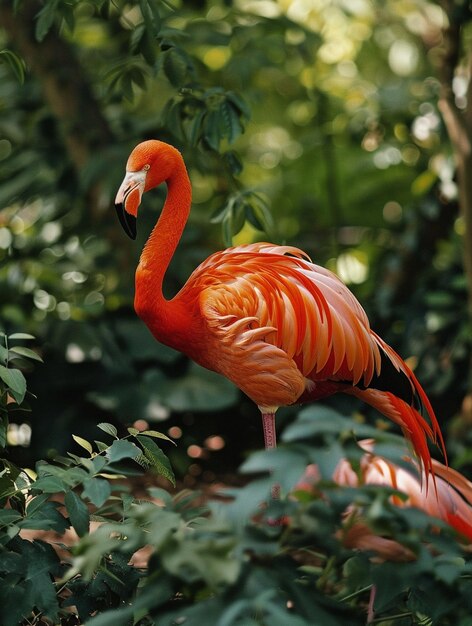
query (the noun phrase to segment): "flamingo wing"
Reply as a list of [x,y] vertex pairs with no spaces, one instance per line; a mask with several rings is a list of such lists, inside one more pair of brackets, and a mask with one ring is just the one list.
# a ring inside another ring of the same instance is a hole
[[[353,295],[336,276],[324,268],[314,265],[303,252],[294,247],[265,244],[253,244],[230,249],[212,256],[192,275],[189,282],[200,282],[200,298],[202,315],[213,332],[227,336],[228,328],[233,326],[239,333],[253,330],[244,339],[264,337],[265,341],[283,350],[294,362],[302,375],[313,382],[329,379],[356,384],[362,379],[367,386],[375,373],[379,373],[382,359],[380,344],[371,332],[366,314]],[[210,278],[209,285],[203,285]]]
[[330,271],[312,263],[305,253],[294,247],[259,243],[229,249],[213,255],[195,270],[179,296],[187,301],[198,300],[200,316],[204,326],[204,344],[200,344],[199,355],[191,355],[204,365],[227,376],[265,411],[274,410],[279,406],[314,400],[341,391],[355,395],[372,405],[400,425],[429,472],[432,468],[426,438],[442,441],[438,424],[426,395],[412,372],[400,357],[371,330],[366,313],[349,289]]

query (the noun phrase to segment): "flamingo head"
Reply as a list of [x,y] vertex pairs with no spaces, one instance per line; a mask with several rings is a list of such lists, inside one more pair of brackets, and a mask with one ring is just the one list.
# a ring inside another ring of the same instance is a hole
[[176,162],[180,155],[176,149],[166,143],[156,140],[148,140],[137,145],[130,154],[126,166],[126,174],[118,191],[115,200],[115,206],[120,223],[125,231],[132,239],[136,239],[136,221],[138,209],[143,193],[157,186],[170,178],[175,167]]

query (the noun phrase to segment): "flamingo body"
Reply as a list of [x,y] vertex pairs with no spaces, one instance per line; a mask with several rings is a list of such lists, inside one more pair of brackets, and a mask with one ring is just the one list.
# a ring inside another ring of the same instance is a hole
[[[151,140],[138,145],[131,154],[127,164],[127,173],[115,200],[120,221],[130,236],[135,236],[135,221],[142,194],[163,182],[167,182],[168,192],[162,213],[143,250],[136,274],[135,309],[157,340],[186,354],[198,363],[229,378],[258,405],[263,416],[273,416],[278,407],[315,400],[340,391],[357,396],[375,407],[399,425],[419,456],[428,474],[433,469],[426,439],[439,440],[444,450],[439,427],[428,399],[412,372],[400,357],[371,330],[366,314],[352,293],[333,273],[312,263],[306,254],[294,247],[260,243],[234,247],[212,255],[195,270],[179,293],[169,301],[162,296],[162,282],[187,220],[191,203],[191,186],[182,158],[176,149],[162,142]],[[275,432],[265,432],[273,427],[273,419],[263,419],[267,447],[275,447]]]
[[[413,507],[421,510],[433,518],[439,519],[447,523],[457,531],[463,541],[468,543],[472,542],[472,483],[460,473],[436,460],[432,461],[435,477],[435,490],[427,490],[422,472],[415,460],[404,455],[409,468],[399,466],[384,457],[375,454],[375,442],[371,440],[363,440],[358,443],[365,452],[360,461],[360,468],[354,470],[347,459],[342,459],[335,468],[332,479],[338,485],[356,488],[361,485],[377,485],[386,486],[403,493],[405,497],[391,496],[392,503],[399,507]],[[342,539],[347,546],[366,550],[372,550],[387,560],[401,560],[415,558],[412,552],[394,540],[374,535],[364,522],[356,509],[351,507],[347,514],[350,518]],[[314,491],[320,479],[319,471],[316,465],[309,465],[295,490]]]

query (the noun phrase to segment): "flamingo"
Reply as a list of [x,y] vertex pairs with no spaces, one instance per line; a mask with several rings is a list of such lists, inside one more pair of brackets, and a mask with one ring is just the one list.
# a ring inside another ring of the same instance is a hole
[[132,239],[136,239],[136,218],[143,194],[163,183],[167,184],[167,195],[161,214],[142,251],[135,278],[135,310],[157,340],[185,354],[202,366],[226,376],[258,406],[262,419],[265,448],[276,448],[275,414],[279,407],[313,401],[341,392],[355,396],[375,408],[398,425],[410,442],[428,477],[434,471],[427,440],[435,442],[446,453],[439,425],[426,394],[412,371],[396,352],[371,329],[366,313],[355,297],[334,273],[313,263],[304,252],[292,246],[258,243],[236,246],[213,254],[195,269],[182,289],[169,301],[163,295],[162,286],[166,271],[179,242],[190,212],[192,194],[190,181],[183,158],[177,148],[158,140],[146,140],[132,150],[126,165],[126,174],[116,196],[115,205],[121,225]]
[[[374,454],[375,441],[368,439],[357,443],[365,452],[360,461],[360,471],[355,471],[347,459],[341,459],[333,470],[332,481],[339,485],[357,488],[361,485],[375,485],[389,487],[404,494],[405,499],[395,494],[391,496],[391,503],[399,507],[413,507],[421,510],[429,516],[445,522],[457,532],[459,541],[470,546],[472,542],[472,483],[457,471],[432,458],[432,463],[435,479],[435,491],[428,490],[423,474],[424,469],[406,454],[403,460],[411,467],[406,469],[379,455]],[[409,548],[394,539],[377,535],[372,531],[362,518],[361,512],[355,507],[349,507],[345,513],[346,523],[338,534],[344,545],[348,548],[373,552],[376,559],[401,562],[414,560],[416,556]],[[303,476],[294,488],[294,495],[299,491],[314,493],[320,480],[320,472],[314,463],[307,467]],[[367,624],[372,623],[375,615],[374,608],[377,587],[373,585],[370,592],[367,610]]]
[[[472,483],[459,472],[432,458],[432,463],[435,476],[435,490],[428,490],[421,469],[416,461],[406,454],[403,458],[406,466],[402,467],[375,452],[375,440],[367,439],[357,442],[364,453],[360,461],[360,468],[357,472],[346,458],[341,459],[336,466],[331,479],[338,485],[355,488],[361,485],[373,485],[386,486],[403,493],[407,498],[391,495],[392,504],[399,507],[413,507],[421,510],[431,517],[440,519],[456,530],[463,541],[472,544]],[[348,524],[343,539],[345,546],[374,551],[386,560],[409,560],[415,556],[409,549],[392,540],[374,535],[359,518],[359,514],[354,508],[346,513],[356,518],[357,522]],[[294,491],[314,492],[320,480],[320,474],[318,468],[314,463],[307,467],[303,476],[295,487]]]

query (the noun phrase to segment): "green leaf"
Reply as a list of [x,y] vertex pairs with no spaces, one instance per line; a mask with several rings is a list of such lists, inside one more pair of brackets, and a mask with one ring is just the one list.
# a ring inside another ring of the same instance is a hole
[[11,394],[15,399],[18,404],[22,403],[24,399],[26,391],[26,381],[24,375],[20,370],[6,367],[0,364],[0,377],[8,387]]
[[203,121],[203,126],[204,128],[203,135],[206,142],[211,149],[218,151],[220,142],[222,138],[220,133],[219,126],[219,122],[220,120],[218,111],[210,111],[205,117]]
[[226,94],[226,99],[231,102],[234,106],[245,119],[250,119],[251,113],[250,108],[242,97],[234,92],[228,91]]
[[[170,548],[160,550],[160,557],[166,570],[191,584],[202,578],[212,589],[233,584],[236,580],[241,570],[242,562],[234,553],[235,537],[230,535],[212,533],[211,522],[204,522],[202,530],[202,536],[197,537],[189,536],[177,547]],[[208,525],[207,536],[203,535]]]
[[28,502],[27,510],[26,511],[27,515],[31,516],[35,514],[48,500],[49,496],[46,494],[42,494],[37,496],[36,496]]
[[8,339],[12,340],[23,339],[34,339],[36,338],[32,335],[27,333],[15,333],[8,336]]
[[172,468],[168,459],[164,453],[150,437],[139,435],[136,438],[142,446],[144,454],[148,460],[152,463],[152,467],[161,475],[171,482],[175,487],[175,477]]
[[[14,358],[14,355],[18,355],[25,358],[38,361],[43,362],[42,358],[34,351],[30,349],[20,346],[16,346],[9,349],[10,358]],[[10,354],[13,353],[13,356]]]
[[241,173],[243,169],[243,165],[239,157],[235,151],[231,150],[224,153],[223,155],[223,159],[226,165],[233,176],[237,176]]
[[94,440],[94,442],[99,452],[102,452],[106,450],[109,446],[103,442],[98,440]]
[[229,143],[233,143],[238,136],[242,133],[243,129],[238,114],[235,109],[226,101],[221,104],[220,111],[220,115],[223,125],[222,129],[223,131],[223,135],[228,138]]
[[0,345],[0,359],[5,366],[6,366],[8,358],[8,351],[5,347]]
[[60,503],[48,500],[49,496],[47,494],[43,494],[34,498],[28,505],[26,511],[27,515],[21,523],[21,528],[28,529],[54,530],[59,533],[63,533],[69,525],[68,521],[64,517],[59,511]]
[[59,559],[53,547],[48,543],[41,541],[36,541],[32,542],[25,542],[22,546],[22,551],[24,560],[27,564],[25,577],[27,581],[31,581],[31,603],[50,617],[53,623],[57,623],[55,618],[58,610],[58,604],[55,587],[52,577],[59,572]]
[[220,207],[214,211],[210,218],[210,223],[222,223],[226,217],[226,216],[229,210],[230,212],[231,206],[231,201],[229,201],[222,207]]
[[72,32],[75,26],[75,17],[74,8],[71,4],[65,3],[60,6],[61,12],[61,16],[64,21],[71,32]]
[[168,381],[166,397],[162,399],[168,407],[176,411],[196,410],[194,411],[218,410],[232,406],[237,401],[238,390],[231,382],[221,376],[202,367],[192,363],[186,376],[175,381]]
[[244,225],[246,220],[245,207],[244,202],[238,202],[233,205],[232,226],[232,234],[233,236],[240,232]]
[[84,487],[82,495],[90,500],[90,502],[97,507],[101,507],[106,502],[110,495],[112,490],[110,484],[107,480],[99,478],[93,478],[84,483]]
[[41,42],[45,37],[54,23],[56,9],[57,9],[58,0],[53,0],[46,4],[37,15],[35,31],[35,35],[38,42]]
[[298,415],[296,421],[289,425],[284,431],[281,439],[286,442],[291,442],[310,438],[310,437],[328,434],[338,434],[351,428],[353,424],[350,420],[332,408],[320,404],[304,408]]
[[462,574],[465,563],[464,559],[462,557],[445,555],[440,555],[435,559],[434,569],[436,577],[448,585],[453,585],[460,576]]
[[161,19],[157,4],[156,4],[151,0],[140,0],[139,3],[142,15],[147,27],[152,27],[155,31],[155,35],[159,34]]
[[107,449],[106,455],[110,462],[113,463],[123,459],[130,459],[135,460],[141,452],[139,448],[133,443],[128,441],[122,440],[117,440]]
[[165,53],[163,67],[165,73],[171,84],[175,87],[182,87],[187,82],[189,75],[189,59],[182,50],[172,47]]
[[129,74],[131,81],[140,88],[144,90],[146,87],[146,83],[147,73],[141,68],[136,66],[131,68]]
[[174,441],[163,433],[153,430],[144,430],[146,431],[141,431],[141,433],[140,434],[165,440],[170,442],[176,445]]
[[0,527],[7,526],[16,522],[22,519],[22,515],[16,511],[12,509],[2,509],[0,512]]
[[116,428],[116,427],[111,424],[107,423],[99,423],[97,426],[103,431],[112,436],[116,438],[117,438],[118,432]]
[[88,452],[91,454],[93,453],[93,448],[91,444],[88,441],[81,437],[76,435],[72,435],[72,437],[76,443],[86,450]]
[[8,421],[7,417],[0,417],[0,450],[5,448],[7,441]]
[[89,529],[90,515],[87,507],[81,499],[74,491],[70,490],[65,495],[64,501],[72,526],[80,537],[88,533]]
[[1,55],[3,59],[11,68],[20,84],[24,84],[25,72],[25,64],[22,58],[17,55],[13,52],[7,49],[5,49],[0,51],[0,55]]
[[34,490],[39,490],[47,494],[56,493],[67,490],[67,485],[57,476],[46,475],[36,480],[33,486]]
[[200,110],[195,116],[192,121],[188,133],[188,140],[191,146],[196,146],[201,137],[202,131],[202,122],[204,118],[206,112],[204,110]]
[[248,195],[248,201],[246,205],[246,217],[250,223],[258,229],[266,232],[270,234],[274,228],[274,224],[271,212],[267,203],[262,196],[251,191]]
[[229,247],[232,246],[232,239],[234,232],[232,215],[232,211],[229,211],[226,215],[222,223],[222,227],[223,239],[225,246]]

